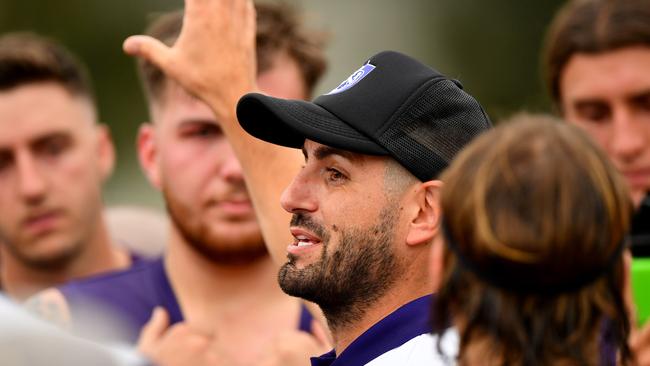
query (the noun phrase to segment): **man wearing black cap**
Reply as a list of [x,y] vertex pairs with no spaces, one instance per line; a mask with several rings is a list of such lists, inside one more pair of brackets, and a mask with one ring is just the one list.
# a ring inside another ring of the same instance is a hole
[[[313,365],[430,365],[437,360],[427,317],[435,281],[428,271],[430,251],[441,248],[439,199],[442,183],[436,178],[460,149],[474,137],[491,126],[479,104],[461,89],[460,85],[410,57],[394,52],[383,52],[372,57],[346,80],[328,94],[318,97],[313,103],[279,99],[253,93],[245,95],[234,110],[235,103],[243,93],[254,89],[254,68],[251,60],[253,17],[251,3],[241,0],[215,1],[187,0],[184,30],[175,46],[169,49],[150,39],[138,37],[126,40],[126,52],[150,59],[211,105],[242,164],[267,243],[278,259],[280,246],[288,253],[288,260],[280,269],[279,282],[285,292],[316,303],[323,310],[335,344],[334,351],[312,360]],[[302,149],[305,164],[296,176],[294,169],[295,153],[278,146]],[[281,213],[274,206],[290,174],[294,178],[282,195],[281,204],[286,213]],[[286,212],[291,215],[290,239],[277,230],[289,221]],[[452,347],[456,341],[452,332],[442,345]],[[217,13],[230,13],[232,17],[209,16]],[[237,117],[246,133],[236,124]]]

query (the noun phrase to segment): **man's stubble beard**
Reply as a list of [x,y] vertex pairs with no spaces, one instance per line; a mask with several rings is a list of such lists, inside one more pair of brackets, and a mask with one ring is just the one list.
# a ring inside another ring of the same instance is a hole
[[320,306],[332,330],[345,326],[361,318],[370,307],[390,289],[403,272],[394,252],[393,244],[394,236],[394,226],[397,220],[396,205],[388,204],[380,214],[380,223],[364,229],[340,229],[340,239],[338,247],[334,252],[328,252],[328,246],[331,235],[325,228],[302,214],[294,214],[291,225],[308,228],[321,238],[322,252],[319,261],[298,269],[295,264],[296,257],[289,255],[289,261],[280,268],[279,283],[285,293],[313,302]]
[[192,225],[191,222],[193,215],[190,210],[186,209],[174,198],[173,194],[163,187],[162,192],[165,200],[167,211],[173,224],[188,245],[195,251],[205,258],[215,263],[223,265],[239,265],[252,263],[268,256],[268,252],[261,238],[259,243],[233,246],[225,246],[218,242],[210,233],[210,228],[199,220],[198,225]]
[[54,254],[45,256],[34,257],[23,251],[11,241],[2,238],[2,244],[6,249],[6,253],[12,256],[25,267],[35,270],[45,272],[62,272],[67,268],[79,257],[84,250],[83,242],[75,241],[64,249]]
[[95,225],[91,222],[78,236],[67,239],[60,239],[68,242],[63,248],[54,253],[38,256],[31,255],[27,250],[21,249],[35,244],[32,243],[22,244],[16,244],[17,241],[11,239],[0,231],[0,245],[4,246],[7,254],[12,256],[18,262],[23,266],[37,271],[48,272],[63,272],[78,258],[79,258],[90,243],[85,243],[81,237],[87,237],[86,241],[90,239],[90,232],[95,229]]

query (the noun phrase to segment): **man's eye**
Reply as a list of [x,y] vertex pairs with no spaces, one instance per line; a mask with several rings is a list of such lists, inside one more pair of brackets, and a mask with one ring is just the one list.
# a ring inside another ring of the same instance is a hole
[[57,155],[61,153],[64,149],[65,148],[64,144],[63,144],[59,142],[52,142],[48,144],[47,144],[44,149],[45,152],[51,155]]
[[642,111],[646,112],[650,111],[650,93],[645,94],[638,97],[634,98],[633,102],[636,107]]
[[326,170],[327,178],[329,181],[334,182],[341,182],[347,179],[347,177],[342,173],[338,170],[333,168],[327,168]]
[[184,132],[184,135],[192,137],[212,137],[221,135],[223,133],[219,127],[206,125],[207,126],[203,126],[190,129]]
[[610,119],[611,115],[611,111],[608,105],[601,103],[585,103],[577,107],[577,114],[579,118],[586,121],[597,122],[605,122]]
[[36,151],[44,156],[55,157],[59,155],[65,151],[69,147],[71,143],[70,139],[63,137],[56,137],[45,140],[41,142],[36,145]]
[[12,164],[13,160],[13,158],[11,154],[7,153],[0,153],[0,172],[4,171],[6,169]]

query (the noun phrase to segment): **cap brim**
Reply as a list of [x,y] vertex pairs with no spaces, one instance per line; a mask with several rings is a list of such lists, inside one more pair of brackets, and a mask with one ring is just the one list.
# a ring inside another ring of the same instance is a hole
[[314,103],[305,101],[280,99],[256,93],[250,93],[243,96],[237,104],[237,117],[242,128],[251,135],[262,140],[278,145],[295,148],[301,148],[307,139],[336,148],[371,155],[387,155],[387,151],[368,138],[322,107]]

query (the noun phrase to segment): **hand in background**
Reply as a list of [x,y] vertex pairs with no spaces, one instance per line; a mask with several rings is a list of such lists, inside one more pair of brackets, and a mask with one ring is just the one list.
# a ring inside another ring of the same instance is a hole
[[264,354],[269,356],[262,360],[260,366],[310,366],[310,357],[322,355],[332,349],[331,342],[325,329],[323,329],[320,323],[314,320],[312,323],[312,334],[297,330],[284,333],[277,337],[269,346],[267,350]]
[[650,321],[643,326],[643,327],[632,332],[630,339],[630,346],[635,356],[636,361],[638,366],[650,366]]
[[138,342],[138,350],[158,366],[208,366],[229,365],[220,358],[214,343],[215,337],[198,331],[183,323],[176,324],[170,327],[168,314],[164,309],[157,307],[153,312],[151,319],[142,329]]

